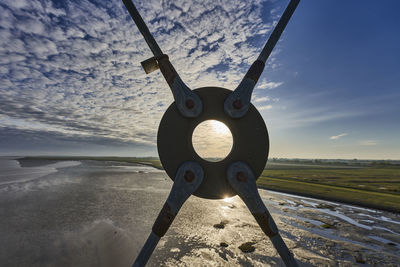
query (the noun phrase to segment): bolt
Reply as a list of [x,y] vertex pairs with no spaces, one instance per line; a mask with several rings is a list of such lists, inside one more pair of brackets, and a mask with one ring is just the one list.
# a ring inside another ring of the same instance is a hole
[[185,173],[184,177],[186,181],[190,183],[195,179],[195,174],[191,171],[189,170],[188,169]]
[[193,100],[191,99],[187,99],[189,100],[186,100],[185,104],[188,109],[190,109],[194,108],[195,104]]
[[239,171],[236,175],[236,179],[240,182],[245,182],[247,181],[247,177],[245,173],[241,171]]
[[232,104],[235,109],[240,109],[244,106],[243,105],[240,99],[236,99],[233,103],[234,104]]

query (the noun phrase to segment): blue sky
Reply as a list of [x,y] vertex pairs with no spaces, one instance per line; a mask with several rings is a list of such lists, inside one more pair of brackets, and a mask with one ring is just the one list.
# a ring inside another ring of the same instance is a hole
[[[162,115],[173,99],[169,89],[158,71],[146,76],[139,63],[152,56],[142,37],[120,1],[40,1],[0,0],[0,13],[0,150],[1,155],[43,154],[98,155],[116,155],[127,156],[156,155],[156,137],[158,124]],[[269,131],[271,144],[270,157],[400,159],[400,92],[399,88],[400,80],[400,17],[397,13],[400,7],[399,1],[338,1],[302,0],[269,60],[253,96],[253,102],[263,116]],[[234,89],[258,54],[288,1],[192,1],[180,0],[176,1],[134,1],[162,49],[168,55],[188,87],[219,86]]]

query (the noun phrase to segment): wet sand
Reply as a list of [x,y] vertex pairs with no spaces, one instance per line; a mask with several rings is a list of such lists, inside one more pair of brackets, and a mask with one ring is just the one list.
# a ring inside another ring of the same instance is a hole
[[[51,167],[57,171],[34,178],[30,177],[30,168],[46,168],[42,164],[24,168],[24,179],[18,176],[13,183],[11,174],[6,180],[10,183],[0,185],[0,266],[130,266],[150,233],[153,222],[168,195],[172,182],[163,172],[147,166],[110,162],[82,161],[80,165]],[[272,213],[287,244],[292,250],[300,265],[350,266],[364,263],[377,266],[396,266],[400,260],[400,216],[397,214],[324,201],[260,190],[260,194]],[[191,197],[183,207],[167,234],[162,238],[147,266],[284,266],[281,260],[244,205],[238,197],[225,200],[208,200]],[[255,251],[247,253],[241,251],[238,246],[250,241]],[[223,227],[213,227],[222,222]]]

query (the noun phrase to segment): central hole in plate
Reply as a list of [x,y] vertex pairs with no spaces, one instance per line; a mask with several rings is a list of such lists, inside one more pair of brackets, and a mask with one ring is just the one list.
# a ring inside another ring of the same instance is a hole
[[217,162],[222,160],[227,157],[231,150],[232,149],[233,141],[232,135],[230,129],[223,123],[219,121],[215,120],[206,120],[198,125],[195,129],[192,136],[192,141],[195,152],[202,158],[208,161]]

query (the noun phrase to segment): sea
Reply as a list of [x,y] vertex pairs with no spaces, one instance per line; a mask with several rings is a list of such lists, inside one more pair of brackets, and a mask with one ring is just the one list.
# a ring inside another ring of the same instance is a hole
[[[21,164],[16,157],[0,157],[0,266],[131,266],[150,232],[154,221],[163,205],[172,186],[172,181],[163,171],[145,165],[106,161],[84,160],[80,161],[34,160]],[[259,193],[275,220],[283,238],[301,266],[352,266],[356,265],[375,266],[398,266],[400,259],[400,214],[259,189]],[[147,266],[284,266],[279,256],[239,197],[217,200],[208,200],[192,196],[184,205],[167,233],[160,241]],[[240,248],[244,243],[253,248],[250,252],[244,252]]]

